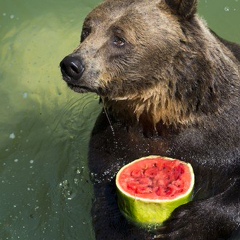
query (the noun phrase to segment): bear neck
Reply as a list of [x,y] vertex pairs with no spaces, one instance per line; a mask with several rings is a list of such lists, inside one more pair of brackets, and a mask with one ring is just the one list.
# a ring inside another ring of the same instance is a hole
[[[120,122],[125,126],[137,126],[141,128],[145,135],[163,135],[171,133],[175,133],[182,129],[186,128],[190,126],[203,124],[208,121],[207,119],[212,117],[216,118],[221,115],[221,113],[231,106],[226,104],[222,104],[220,93],[219,96],[213,96],[211,101],[211,99],[193,102],[189,98],[189,101],[181,101],[169,95],[168,97],[162,97],[162,95],[157,94],[153,94],[147,99],[140,95],[130,99],[115,100],[111,100],[107,98],[103,98],[104,108],[111,117],[111,120]],[[223,99],[226,99],[226,95],[223,94]],[[237,100],[237,94],[233,93],[236,97]],[[238,102],[233,99],[233,102]]]
[[238,104],[240,72],[239,66],[235,64],[228,66],[228,64],[221,65],[222,69],[214,70],[215,74],[210,74],[211,70],[201,73],[201,77],[207,75],[207,79],[199,77],[195,79],[182,78],[175,78],[175,80],[171,80],[171,88],[162,85],[163,79],[159,80],[160,84],[153,89],[149,89],[145,91],[127,98],[121,98],[109,99],[107,96],[102,98],[104,106],[107,111],[115,120],[119,121],[128,126],[138,125],[143,128],[145,132],[154,132],[158,133],[166,129],[170,129],[171,132],[179,129],[198,124],[204,124],[207,118],[215,118],[221,115],[221,113]]
[[107,111],[114,119],[123,123],[129,126],[139,125],[148,132],[152,132],[159,131],[158,129],[164,127],[173,129],[181,126],[185,126],[196,121],[196,117],[188,107],[188,106],[179,102],[175,99],[172,99],[170,95],[163,97],[163,95],[158,93],[154,94],[151,90],[149,93],[150,97],[146,97],[147,93],[136,96],[130,99],[117,99],[112,100],[107,98],[103,98],[104,107]]

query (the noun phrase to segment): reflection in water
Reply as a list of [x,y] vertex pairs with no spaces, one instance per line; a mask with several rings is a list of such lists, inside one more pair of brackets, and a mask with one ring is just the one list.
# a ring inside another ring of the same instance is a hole
[[[97,97],[93,94],[79,95],[69,90],[61,79],[60,72],[58,67],[60,60],[77,46],[82,22],[86,15],[100,0],[43,1],[19,1],[9,0],[0,2],[0,85],[0,167],[0,239],[17,239],[30,240],[34,239],[69,240],[91,240],[95,238],[92,229],[90,212],[92,199],[92,186],[89,180],[89,175],[87,163],[87,156],[89,136],[95,120],[100,110]],[[200,8],[208,16],[211,24],[216,28],[222,27],[222,35],[229,36],[233,33],[232,37],[227,39],[240,42],[240,35],[237,24],[232,24],[230,29],[226,21],[239,22],[239,2],[226,0],[213,0],[211,1],[202,1]],[[224,20],[226,24],[218,25]],[[230,11],[225,11],[227,6]]]

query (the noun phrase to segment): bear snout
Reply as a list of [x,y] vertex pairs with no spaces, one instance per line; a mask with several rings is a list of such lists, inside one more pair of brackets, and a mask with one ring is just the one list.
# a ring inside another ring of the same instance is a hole
[[67,56],[60,62],[60,66],[63,77],[63,79],[69,83],[73,83],[79,80],[82,76],[85,69],[83,64],[80,58],[75,56]]

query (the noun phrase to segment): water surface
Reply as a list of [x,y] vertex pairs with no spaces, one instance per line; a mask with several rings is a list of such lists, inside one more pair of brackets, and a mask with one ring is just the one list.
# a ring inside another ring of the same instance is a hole
[[[82,22],[87,13],[101,1],[97,0],[42,1],[36,0],[29,1],[0,0],[0,163],[0,240],[15,240],[19,239],[28,240],[94,240],[94,234],[92,228],[90,211],[93,197],[87,162],[87,156],[89,136],[95,120],[100,110],[97,97],[93,94],[80,95],[69,90],[61,79],[61,75],[58,67],[60,60],[77,46]],[[239,29],[240,17],[240,0],[201,0],[199,12],[214,30],[227,39],[240,43],[240,33]]]

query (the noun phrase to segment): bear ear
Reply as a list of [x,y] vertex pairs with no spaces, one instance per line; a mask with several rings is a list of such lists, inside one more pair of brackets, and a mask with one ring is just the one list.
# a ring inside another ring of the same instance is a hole
[[171,9],[174,13],[179,15],[184,18],[190,18],[197,12],[197,8],[198,0],[165,0],[165,2]]

